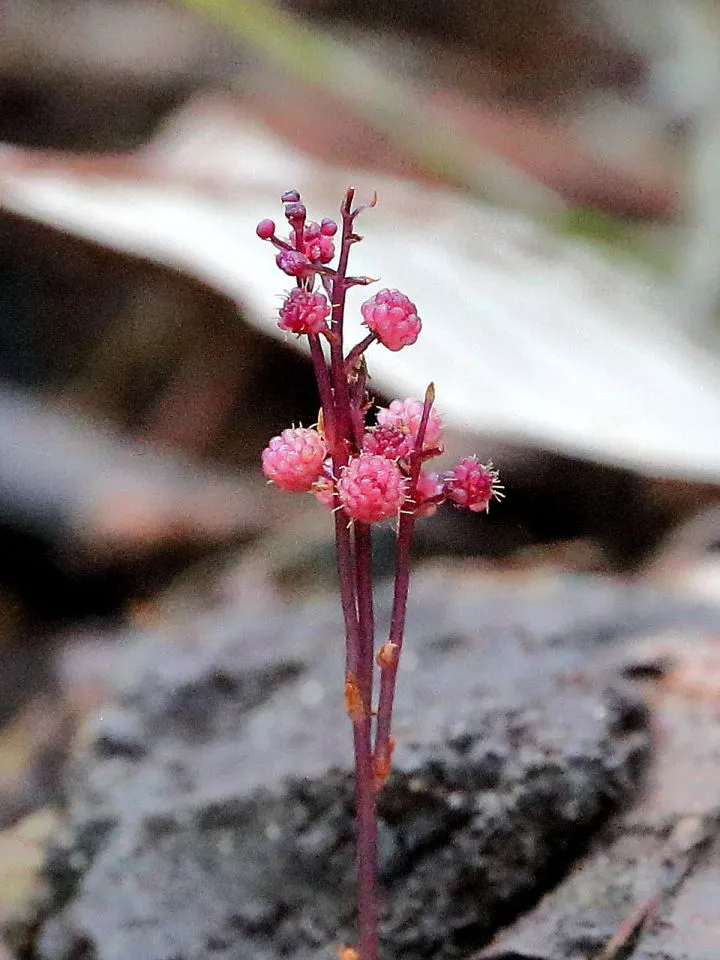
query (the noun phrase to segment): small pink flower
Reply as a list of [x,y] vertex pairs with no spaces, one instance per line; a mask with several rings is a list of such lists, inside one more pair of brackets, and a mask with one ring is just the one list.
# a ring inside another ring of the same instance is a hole
[[327,450],[325,441],[318,431],[312,428],[287,428],[278,436],[272,438],[262,454],[262,467],[267,478],[281,488],[292,492],[304,492],[309,491],[322,472]]
[[303,237],[305,253],[309,260],[315,263],[326,264],[333,259],[335,252],[334,244],[331,238],[333,234],[326,231],[333,229],[328,225],[333,221],[323,221],[323,226],[310,221],[305,228]]
[[444,493],[443,486],[440,482],[438,474],[421,470],[418,476],[414,500],[416,504],[415,515],[420,516],[433,517],[437,511],[438,500]]
[[[378,408],[377,422],[380,427],[397,429],[409,438],[413,445],[416,440],[422,417],[424,406],[422,401],[409,398],[404,400],[394,399],[388,408]],[[442,421],[435,409],[431,407],[424,438],[424,449],[435,448],[441,448],[442,442]]]
[[335,491],[335,485],[332,473],[332,460],[329,458],[325,460],[322,473],[314,483],[312,487],[312,491],[319,502],[324,506],[330,509],[334,509],[335,503],[334,493]]
[[281,271],[290,276],[302,279],[313,273],[312,265],[308,257],[301,253],[291,250],[282,249],[276,256],[276,263]]
[[406,488],[406,481],[397,465],[385,457],[366,453],[362,453],[350,461],[343,469],[337,484],[338,495],[345,511],[351,518],[366,523],[380,521],[397,515],[405,498]]
[[321,292],[310,293],[296,286],[291,292],[285,301],[279,312],[280,318],[278,325],[281,329],[297,334],[318,334],[324,330],[328,329],[327,318],[330,313],[330,306],[325,296]]
[[452,500],[457,506],[466,508],[474,512],[488,511],[491,499],[495,498],[499,499],[504,496],[497,471],[492,468],[492,464],[482,465],[476,456],[470,456],[461,460],[454,469],[445,478],[444,491],[448,499]]
[[393,289],[382,289],[374,297],[362,304],[361,309],[364,324],[376,335],[381,343],[392,351],[397,351],[416,342],[423,323],[417,315],[417,308],[403,293]]
[[363,438],[362,451],[368,453],[383,456],[391,460],[395,461],[401,458],[407,458],[413,450],[414,444],[414,438],[406,431],[395,425],[379,425],[366,431]]

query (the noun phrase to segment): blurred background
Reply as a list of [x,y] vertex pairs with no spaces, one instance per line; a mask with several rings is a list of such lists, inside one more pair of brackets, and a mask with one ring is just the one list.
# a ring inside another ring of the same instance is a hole
[[[401,0],[359,4],[333,0],[0,0],[0,826],[58,797],[57,772],[77,719],[102,689],[102,650],[119,623],[152,621],[170,597],[188,604],[222,570],[252,568],[296,591],[332,571],[326,515],[312,503],[266,490],[257,459],[268,437],[293,421],[313,422],[317,405],[309,363],[295,343],[280,338],[272,320],[284,282],[253,230],[261,216],[279,217],[281,192],[300,188],[315,219],[333,215],[350,182],[381,201],[365,218],[361,269],[405,290],[417,302],[428,334],[425,348],[371,359],[378,397],[420,395],[432,377],[448,426],[450,451],[473,448],[499,466],[508,492],[502,507],[479,519],[449,512],[419,531],[417,556],[461,556],[502,576],[524,576],[539,568],[645,579],[719,600],[713,551],[720,539],[720,378],[718,372],[720,273],[720,14],[713,0]],[[377,563],[387,558],[381,531]]]

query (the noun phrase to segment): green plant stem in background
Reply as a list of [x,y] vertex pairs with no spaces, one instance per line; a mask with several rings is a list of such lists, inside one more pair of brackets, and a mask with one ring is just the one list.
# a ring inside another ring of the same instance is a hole
[[466,191],[479,200],[524,213],[558,233],[613,247],[619,239],[621,252],[666,272],[672,264],[671,245],[662,240],[673,228],[649,234],[642,226],[614,215],[567,205],[554,191],[531,178],[494,151],[470,141],[462,125],[434,115],[429,123],[426,108],[402,79],[370,62],[363,54],[275,5],[271,0],[177,0],[197,14],[225,28],[240,42],[249,45],[292,76],[326,91],[332,97],[342,101],[413,156],[420,169]]
[[279,8],[269,0],[179,0],[199,14],[225,27],[238,39],[264,54],[295,77],[322,88],[351,106],[414,156],[424,170],[467,189],[478,197],[501,206],[522,209],[541,218],[563,209],[563,203],[553,191],[533,180],[494,152],[480,149],[476,143],[468,144],[466,134],[460,125],[436,117],[429,123],[426,109],[399,78],[383,72],[355,50]]

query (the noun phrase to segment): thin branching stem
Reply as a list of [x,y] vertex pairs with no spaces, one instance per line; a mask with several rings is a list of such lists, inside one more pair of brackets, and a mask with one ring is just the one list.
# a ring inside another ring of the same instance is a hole
[[409,512],[400,516],[396,541],[394,594],[388,643],[393,645],[393,656],[381,669],[379,697],[378,701],[374,755],[377,763],[380,768],[389,762],[391,751],[391,734],[392,716],[397,674],[403,643],[410,575],[410,555],[415,519],[413,513]]
[[311,334],[308,337],[311,355],[323,416],[323,424],[326,441],[330,450],[334,449],[336,435],[332,386],[326,361],[319,335]]
[[[377,960],[378,918],[377,893],[377,835],[374,761],[372,735],[372,712],[374,622],[370,527],[363,523],[350,524],[348,516],[340,507],[336,492],[335,532],[342,605],[346,630],[346,695],[352,724],[355,762],[355,794],[358,946],[361,960]],[[357,421],[362,419],[365,376],[361,369],[352,372],[353,380],[351,385],[344,358],[343,335],[345,302],[347,290],[346,276],[350,248],[354,242],[352,203],[355,190],[349,189],[341,207],[342,229],[338,267],[331,285],[332,294],[329,383],[327,368],[319,341],[311,350],[316,373],[323,371],[327,381],[318,384],[322,395],[331,397],[333,430],[331,447],[334,475],[339,476],[346,465],[351,451],[356,450],[362,437]]]
[[342,228],[340,250],[336,275],[332,284],[331,327],[334,335],[330,343],[331,367],[331,376],[335,402],[335,410],[338,433],[349,439],[351,435],[351,423],[350,404],[343,352],[344,316],[347,287],[346,278],[350,248],[355,240],[353,229],[354,217],[352,211],[352,203],[354,196],[354,188],[350,188],[347,192],[341,207]]
[[369,525],[356,521],[354,525],[355,531],[355,546],[357,581],[357,596],[359,623],[358,681],[369,713],[372,705],[373,658],[374,650],[374,623],[371,534]]
[[389,764],[392,751],[391,742],[392,717],[397,675],[404,637],[410,576],[410,556],[416,516],[414,512],[417,483],[423,457],[424,439],[434,398],[434,387],[431,383],[426,392],[423,412],[410,462],[407,498],[409,509],[400,513],[396,543],[394,597],[388,639],[393,655],[381,665],[380,689],[379,693],[374,753],[376,765],[382,770]]

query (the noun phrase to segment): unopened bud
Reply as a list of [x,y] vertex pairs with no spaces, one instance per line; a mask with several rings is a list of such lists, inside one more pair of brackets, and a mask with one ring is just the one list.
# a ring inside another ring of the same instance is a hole
[[286,274],[301,279],[312,273],[312,265],[305,255],[293,250],[281,250],[276,257],[276,263],[280,270]]
[[270,219],[263,219],[257,224],[256,231],[257,234],[260,239],[267,240],[271,238],[275,233],[276,227],[275,223]]
[[304,220],[307,212],[305,206],[300,201],[286,204],[285,215],[289,221],[298,220]]

